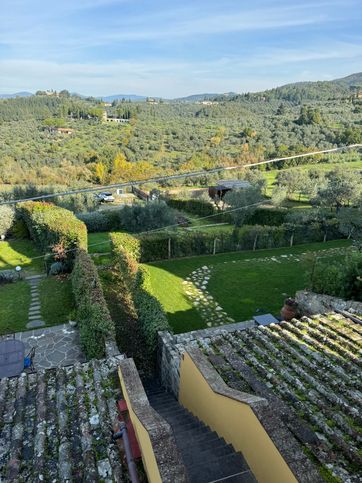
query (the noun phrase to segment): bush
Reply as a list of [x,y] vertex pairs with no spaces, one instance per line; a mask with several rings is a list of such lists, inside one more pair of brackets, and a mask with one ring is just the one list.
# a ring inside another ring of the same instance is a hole
[[171,330],[166,316],[160,303],[152,293],[151,289],[150,276],[148,270],[144,267],[140,267],[137,273],[134,292],[134,302],[140,326],[150,353],[155,354],[158,342],[158,331],[169,331]]
[[326,294],[339,297],[346,299],[362,301],[362,256],[359,252],[347,257],[342,261],[336,261],[327,263],[316,260],[314,268],[312,271],[310,280],[311,288],[314,292]]
[[87,230],[85,224],[76,218],[74,214],[69,211],[49,203],[37,202],[27,202],[20,204],[18,210],[28,229],[30,236],[43,252],[47,253],[56,246],[61,246],[65,254],[65,258],[64,262],[71,265],[76,253],[77,249],[87,250]]
[[167,226],[176,224],[176,219],[174,211],[168,207],[166,203],[162,201],[154,201],[146,204],[145,205],[137,204],[130,206],[126,206],[120,211],[119,218],[120,227],[125,230],[131,232],[139,232],[161,228]]
[[6,205],[2,205],[4,206],[0,206],[0,236],[3,236],[2,235],[6,237],[9,233],[12,227],[15,220],[15,212],[14,208]]
[[83,250],[79,250],[77,253],[72,274],[72,287],[76,305],[77,320],[78,320],[81,344],[85,353],[88,358],[102,358],[105,354],[105,342],[107,338],[114,337],[115,330],[103,293],[102,287],[99,279],[97,269],[89,255]]
[[119,272],[122,278],[122,286],[118,288],[124,292],[122,295],[124,300],[131,298],[133,303],[129,304],[134,307],[139,325],[146,342],[148,351],[152,358],[155,356],[157,347],[157,333],[161,330],[171,330],[161,305],[151,292],[150,275],[146,268],[139,265],[141,254],[141,241],[137,238],[131,235],[124,233],[111,233],[112,250],[115,256],[115,267]]
[[247,221],[248,225],[262,225],[279,226],[285,223],[287,214],[288,214],[288,210],[284,209],[270,208],[257,208],[255,211]]
[[19,281],[19,276],[17,272],[14,270],[4,270],[0,271],[0,284],[11,283],[16,282],[18,279]]
[[85,224],[88,232],[98,232],[109,231],[117,228],[118,222],[118,215],[111,211],[94,211],[96,212],[83,213],[79,213],[75,216]]
[[166,200],[167,203],[170,207],[196,215],[201,216],[201,217],[206,216],[212,215],[217,212],[213,204],[204,200],[190,199],[173,199],[171,198]]

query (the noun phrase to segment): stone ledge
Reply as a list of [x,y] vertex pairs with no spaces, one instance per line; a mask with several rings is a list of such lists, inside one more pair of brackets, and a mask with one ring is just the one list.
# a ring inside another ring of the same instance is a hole
[[347,301],[340,298],[334,297],[328,295],[311,292],[304,290],[297,292],[295,298],[303,315],[311,315],[322,314],[331,311],[337,310],[347,311],[353,313],[362,314],[362,302],[354,301]]
[[186,472],[185,468],[181,462],[181,456],[175,442],[172,430],[170,426],[150,405],[139,376],[133,359],[125,359],[120,362],[119,367],[130,403],[132,409],[149,436],[158,467],[159,472],[163,483],[183,483],[187,481]]

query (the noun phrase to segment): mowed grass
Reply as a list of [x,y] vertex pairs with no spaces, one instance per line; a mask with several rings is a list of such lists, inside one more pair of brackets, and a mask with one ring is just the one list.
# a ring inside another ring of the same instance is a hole
[[30,292],[30,285],[25,281],[16,282],[4,285],[0,285],[0,335],[24,330],[27,322],[28,322],[28,314],[31,297]]
[[72,292],[72,288],[70,276],[60,277],[48,277],[39,284],[39,288],[41,307],[41,316],[47,326],[56,325],[66,323],[70,320],[72,312],[75,306]]
[[[257,259],[285,254],[299,254],[310,251],[317,251],[330,248],[340,248],[349,246],[350,242],[346,240],[338,240],[325,243],[306,244],[290,248],[281,248],[270,250],[245,251],[172,260],[152,263],[147,265],[151,275],[151,283],[153,292],[163,306],[174,332],[179,333],[205,328],[207,321],[203,320],[186,296],[183,281],[194,270],[205,265],[213,267],[208,289],[210,293],[229,315],[238,321],[250,319],[258,311],[262,313],[270,312],[278,316],[284,297],[283,293],[293,296],[297,290],[305,288],[309,262],[287,260],[280,263],[272,262],[258,262]],[[252,260],[256,259],[255,264],[251,261],[245,263],[246,259]]]
[[111,251],[111,245],[110,241],[109,232],[99,232],[95,233],[88,233],[88,251],[90,254],[95,253],[106,253]]
[[[0,241],[0,270],[7,269],[15,269],[16,266],[20,266],[28,272],[35,273],[39,273],[43,271],[44,264],[41,252],[36,247],[31,240],[25,239],[21,239],[17,240]],[[41,257],[39,258],[32,259],[35,257]]]

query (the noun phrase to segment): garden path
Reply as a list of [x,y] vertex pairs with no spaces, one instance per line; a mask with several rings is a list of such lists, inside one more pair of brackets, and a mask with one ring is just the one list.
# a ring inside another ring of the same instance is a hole
[[31,329],[42,327],[46,325],[42,319],[40,311],[41,307],[39,296],[39,291],[38,286],[40,282],[46,275],[35,275],[33,276],[26,277],[26,279],[29,283],[31,288],[31,301],[29,309],[28,324],[27,322],[26,328]]

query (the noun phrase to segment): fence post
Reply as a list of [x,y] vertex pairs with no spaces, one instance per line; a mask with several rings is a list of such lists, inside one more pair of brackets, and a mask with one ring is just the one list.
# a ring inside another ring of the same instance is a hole
[[213,245],[213,255],[217,254],[216,253],[216,248],[217,240],[218,239],[214,238]]
[[294,246],[293,245],[294,239],[294,232],[293,232],[290,239],[290,247]]
[[169,238],[168,241],[168,258],[171,259],[171,238]]
[[254,241],[253,247],[253,251],[257,250],[256,249],[258,237],[258,234],[256,234]]

